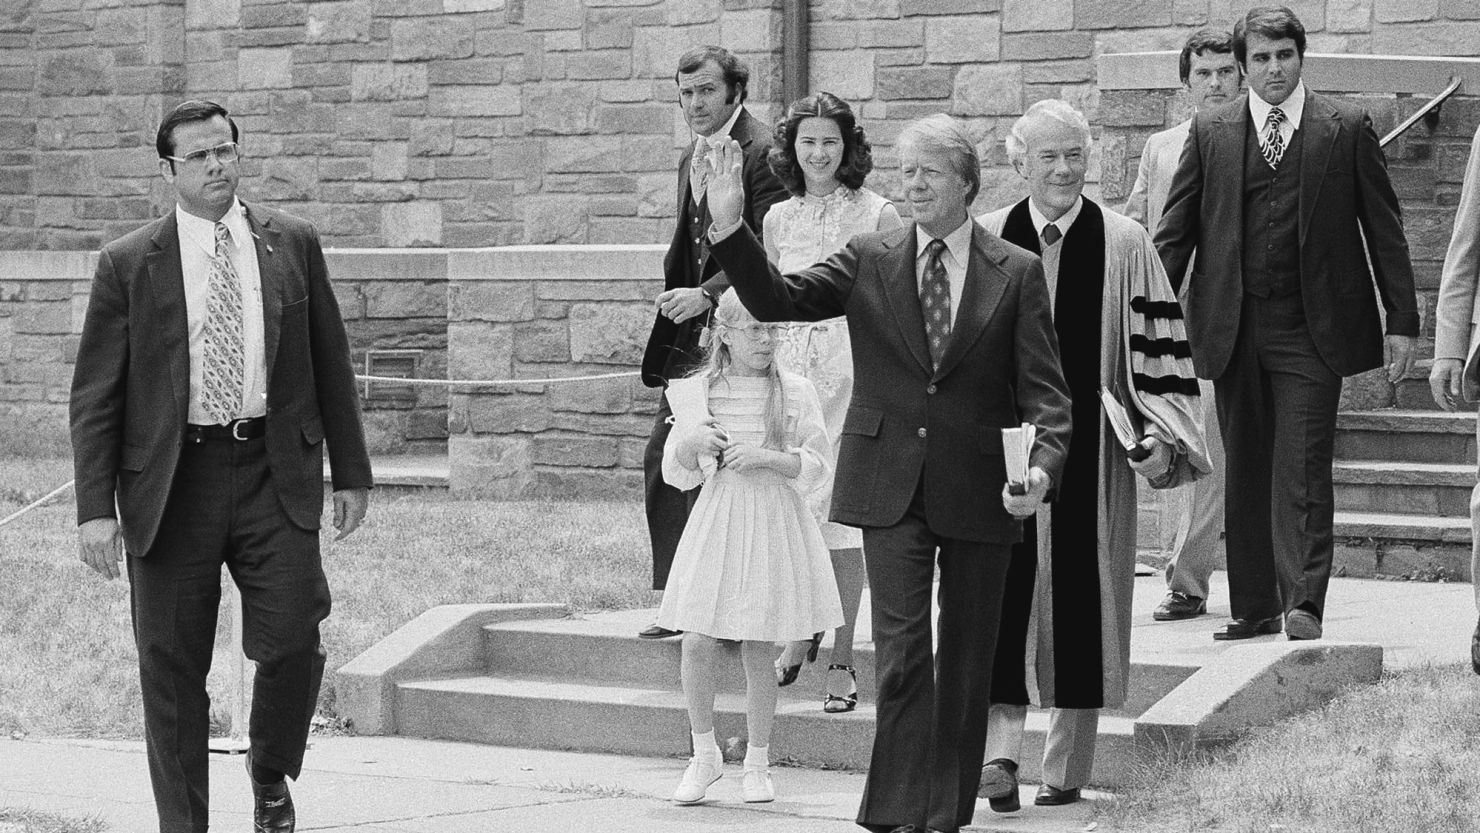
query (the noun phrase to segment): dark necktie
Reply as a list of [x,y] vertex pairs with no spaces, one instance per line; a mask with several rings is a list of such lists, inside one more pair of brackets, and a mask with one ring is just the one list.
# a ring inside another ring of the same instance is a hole
[[927,258],[920,290],[920,297],[926,332],[933,365],[938,366],[948,344],[951,331],[951,297],[947,272],[941,258],[947,246],[941,239],[933,239],[926,245]]
[[245,357],[243,298],[237,274],[228,256],[230,236],[227,227],[221,222],[215,225],[216,249],[209,265],[207,314],[205,326],[203,373],[203,388],[200,395],[202,407],[213,423],[222,425],[239,417],[243,397]]
[[1041,236],[1045,248],[1052,245],[1062,237],[1062,234],[1054,223],[1048,223],[1042,231]]
[[1261,143],[1263,156],[1268,165],[1273,169],[1277,168],[1285,148],[1285,143],[1280,130],[1281,125],[1285,119],[1283,112],[1277,107],[1272,107],[1268,115]]

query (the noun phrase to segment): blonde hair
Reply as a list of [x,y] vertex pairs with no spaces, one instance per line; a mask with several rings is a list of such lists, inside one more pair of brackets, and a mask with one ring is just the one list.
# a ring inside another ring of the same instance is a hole
[[[695,369],[690,375],[709,378],[709,388],[721,383],[728,384],[726,373],[733,361],[729,346],[714,330],[719,328],[742,329],[757,321],[745,308],[732,288],[721,295],[711,319],[706,361]],[[785,424],[786,398],[780,374],[779,363],[773,359],[767,377],[769,382],[767,398],[763,411],[764,438],[763,447],[780,451],[786,448]]]

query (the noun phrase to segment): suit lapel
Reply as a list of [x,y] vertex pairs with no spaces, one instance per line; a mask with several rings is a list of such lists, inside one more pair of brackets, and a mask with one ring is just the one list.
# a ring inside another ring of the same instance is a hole
[[1204,143],[1208,150],[1204,179],[1204,205],[1208,205],[1209,193],[1221,208],[1212,216],[1203,216],[1204,229],[1216,224],[1223,229],[1221,233],[1233,236],[1235,240],[1233,251],[1242,250],[1244,167],[1245,142],[1249,118],[1248,94],[1245,93],[1216,113],[1212,123],[1216,134],[1211,141]]
[[918,291],[915,257],[918,248],[916,226],[912,223],[882,241],[886,251],[879,264],[880,279],[884,285],[885,295],[903,340],[911,353],[924,370],[931,373],[932,367]]
[[1298,241],[1303,247],[1320,190],[1322,186],[1331,151],[1339,131],[1339,120],[1337,112],[1318,96],[1307,93],[1301,128],[1305,132],[1301,154]]
[[946,350],[935,375],[938,379],[948,374],[980,337],[1005,292],[1007,277],[1000,267],[1007,255],[992,239],[985,229],[974,223],[972,233],[972,243],[962,295]]
[[282,271],[285,267],[279,230],[270,216],[264,214],[260,216],[244,203],[243,210],[254,239],[257,258],[263,308],[264,363],[267,377],[264,381],[270,391],[271,380],[281,329],[282,288],[283,284]]
[[160,343],[167,360],[167,366],[179,421],[183,423],[188,415],[190,368],[189,342],[190,338],[177,219],[172,209],[162,220],[152,240],[154,248],[146,257],[150,291],[155,303],[161,331]]

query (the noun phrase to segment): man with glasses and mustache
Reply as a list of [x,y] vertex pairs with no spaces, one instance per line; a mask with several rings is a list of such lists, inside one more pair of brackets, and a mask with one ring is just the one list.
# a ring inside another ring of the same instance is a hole
[[179,104],[160,124],[156,140],[160,173],[176,194],[175,210],[102,248],[78,350],[70,407],[81,559],[109,580],[127,570],[139,660],[149,767],[162,833],[193,833],[207,830],[209,705],[204,679],[211,664],[223,563],[243,597],[244,653],[257,663],[246,761],[255,801],[254,831],[291,833],[296,819],[285,777],[299,774],[325,664],[318,626],[331,608],[319,547],[325,443],[333,471],[333,522],[341,539],[363,520],[371,478],[348,342],[315,229],[301,219],[237,199],[240,147],[237,127],[223,107],[197,99]]

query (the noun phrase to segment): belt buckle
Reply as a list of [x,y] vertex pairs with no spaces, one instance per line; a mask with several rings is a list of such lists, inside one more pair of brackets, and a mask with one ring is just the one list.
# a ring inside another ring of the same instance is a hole
[[243,442],[250,438],[240,436],[238,432],[240,428],[248,421],[244,419],[239,419],[234,421],[230,424],[231,430],[231,435],[233,439],[239,442]]

